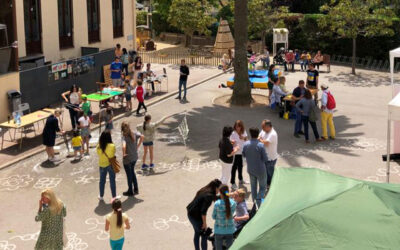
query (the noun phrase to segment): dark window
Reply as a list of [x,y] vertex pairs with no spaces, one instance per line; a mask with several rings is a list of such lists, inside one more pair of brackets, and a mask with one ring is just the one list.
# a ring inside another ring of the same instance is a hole
[[24,0],[24,24],[25,32],[26,54],[29,55],[38,54],[42,53],[41,25],[40,0]]
[[73,21],[72,4],[72,0],[58,0],[58,10],[59,32],[59,37],[60,49],[70,48],[73,47]]
[[89,43],[99,42],[100,40],[100,15],[99,0],[87,0],[87,7],[88,27],[88,37]]
[[113,30],[113,37],[115,38],[124,36],[123,35],[123,0],[112,0],[112,4]]
[[15,0],[0,0],[0,74],[6,73],[10,71],[18,71],[18,52],[17,48],[11,46],[17,39],[16,13]]

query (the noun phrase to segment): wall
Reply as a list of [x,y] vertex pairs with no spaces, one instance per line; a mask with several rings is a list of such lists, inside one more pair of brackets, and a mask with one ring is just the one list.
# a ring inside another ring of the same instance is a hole
[[12,90],[19,90],[20,80],[19,72],[14,72],[16,73],[11,73],[0,75],[0,122],[2,122],[6,121],[9,114],[9,108],[8,104],[7,91]]
[[[129,50],[134,48],[134,41],[136,41],[136,19],[135,10],[134,6],[135,0],[123,0],[124,18],[124,37],[113,39],[112,8],[112,4],[111,0],[100,0],[100,36],[101,42],[88,44],[88,38],[87,15],[87,7],[86,0],[73,0],[73,22],[74,48],[60,50],[58,36],[58,0],[41,0],[42,42],[43,53],[47,61],[57,62],[67,59],[75,58],[81,56],[81,47],[97,47],[102,50],[114,47],[116,43],[120,43],[121,45]],[[19,47],[19,57],[26,57],[23,4],[23,0],[16,0]],[[127,38],[133,36],[129,42]]]
[[[31,69],[20,72],[20,90],[22,94],[22,102],[28,102],[32,111],[38,110],[47,107],[51,104],[59,103],[62,101],[61,94],[66,91],[69,90],[72,84],[77,84],[83,91],[83,93],[91,93],[97,90],[96,82],[103,82],[103,65],[109,64],[113,61],[114,55],[114,50],[107,50],[92,55],[95,57],[95,70],[72,78],[49,82],[48,77],[48,66],[44,66]],[[40,98],[45,97],[47,98]]]

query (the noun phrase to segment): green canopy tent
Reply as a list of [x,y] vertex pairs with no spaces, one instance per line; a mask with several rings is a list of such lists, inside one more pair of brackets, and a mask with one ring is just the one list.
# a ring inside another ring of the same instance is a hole
[[352,250],[383,249],[400,249],[400,185],[381,183],[374,183],[347,178],[317,169],[291,168],[277,168],[275,172],[274,177],[269,194],[257,213],[244,228],[230,249],[235,250],[257,249],[286,250],[341,249]]

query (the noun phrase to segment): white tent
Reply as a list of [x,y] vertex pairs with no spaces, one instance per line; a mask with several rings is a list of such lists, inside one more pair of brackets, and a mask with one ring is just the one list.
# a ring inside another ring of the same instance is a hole
[[398,145],[400,138],[397,138],[396,133],[396,129],[398,130],[400,126],[400,94],[395,87],[394,82],[394,62],[395,58],[400,58],[400,47],[391,51],[390,52],[390,69],[391,75],[392,93],[393,99],[389,102],[388,107],[388,117],[387,140],[387,163],[386,161],[387,167],[387,182],[389,182],[390,168],[391,137],[391,129],[392,121],[396,121],[395,130],[394,143]]

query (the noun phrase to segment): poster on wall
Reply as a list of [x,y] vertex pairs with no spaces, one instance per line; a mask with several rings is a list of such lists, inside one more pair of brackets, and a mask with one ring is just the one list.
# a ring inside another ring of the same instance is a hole
[[85,74],[89,72],[94,71],[95,63],[95,61],[94,56],[85,56],[80,58],[69,60],[65,62],[56,63],[49,66],[49,71],[48,76],[49,82],[64,79],[68,79],[76,77],[81,74]]

